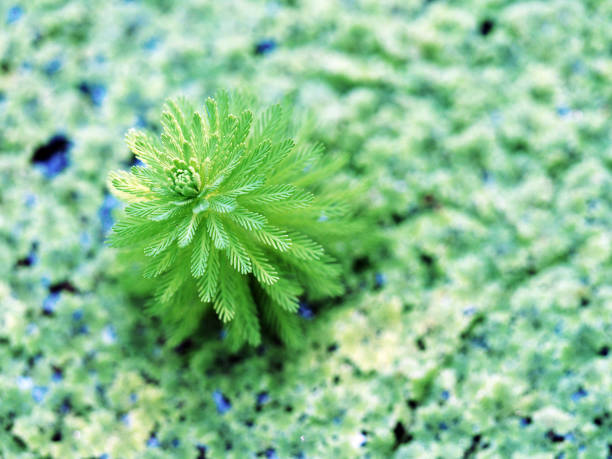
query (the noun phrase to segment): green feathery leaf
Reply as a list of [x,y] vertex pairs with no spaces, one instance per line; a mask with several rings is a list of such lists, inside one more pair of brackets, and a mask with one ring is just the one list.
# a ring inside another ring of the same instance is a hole
[[177,343],[194,332],[205,311],[213,310],[228,331],[228,342],[234,350],[245,344],[256,345],[261,342],[261,320],[288,344],[299,342],[300,323],[296,312],[303,295],[318,298],[342,293],[341,270],[330,254],[330,248],[353,234],[356,227],[346,216],[350,214],[346,198],[350,190],[333,184],[329,179],[343,165],[344,157],[323,161],[322,146],[309,144],[301,134],[297,145],[292,138],[295,133],[289,105],[275,105],[257,113],[248,104],[252,99],[222,92],[206,100],[203,112],[197,112],[184,100],[166,102],[161,119],[163,131],[158,141],[141,131],[130,130],[126,136],[128,147],[146,165],[110,173],[108,182],[113,192],[128,205],[119,216],[108,241],[114,247],[130,249],[142,264],[144,277],[155,279],[156,285],[150,311],[167,324],[168,343]]

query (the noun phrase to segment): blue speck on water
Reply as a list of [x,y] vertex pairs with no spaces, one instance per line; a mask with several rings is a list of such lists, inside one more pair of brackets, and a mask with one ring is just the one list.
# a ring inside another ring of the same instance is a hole
[[231,402],[218,390],[213,391],[213,399],[219,414],[223,414],[227,412],[231,409]]
[[99,209],[98,214],[100,219],[103,232],[105,234],[111,229],[114,223],[114,220],[112,216],[112,210],[119,206],[119,202],[116,198],[111,195],[107,193],[104,198],[104,201]]
[[199,443],[197,445],[196,443],[196,448],[200,454],[198,457],[204,457],[205,454],[207,450],[207,446],[203,444]]
[[62,65],[62,61],[59,59],[53,59],[44,67],[44,71],[48,76],[52,76],[58,72],[61,69]]
[[176,447],[175,448],[180,446],[180,440],[178,438],[174,438],[176,439],[173,439],[171,443],[172,447]]
[[375,278],[375,285],[378,289],[379,288],[385,285],[386,281],[386,276],[382,273],[376,273]]
[[440,430],[448,430],[448,426],[445,422],[441,422],[440,424],[439,422],[439,426]]
[[82,319],[83,317],[83,311],[79,309],[77,310],[75,310],[72,315],[73,320],[78,321]]
[[571,432],[570,432],[565,435],[565,439],[570,442],[574,442],[576,440],[575,435]]
[[17,5],[15,5],[8,10],[6,18],[6,23],[8,24],[12,24],[16,22],[22,17],[24,12],[21,6]]
[[101,105],[106,95],[107,90],[105,86],[101,85],[93,85],[91,89],[91,94],[90,96],[94,105],[99,106]]
[[578,450],[580,452],[582,452],[586,450],[586,446],[584,444],[580,444],[582,445],[579,445]]
[[318,217],[318,222],[323,222],[328,221],[328,217],[324,214],[321,214],[319,218]]
[[262,405],[266,404],[269,400],[269,394],[265,391],[258,394],[257,393],[256,401],[257,405]]
[[56,134],[45,144],[38,147],[35,151],[31,161],[36,167],[40,168],[43,174],[48,178],[53,178],[65,169],[69,164],[69,151],[72,147],[72,143],[64,134]]
[[299,306],[298,313],[301,317],[309,320],[310,319],[314,318],[314,313],[308,306],[305,302],[300,302]]
[[27,208],[31,208],[35,206],[37,201],[37,197],[36,195],[32,193],[28,193],[25,198],[25,205]]
[[85,335],[89,334],[89,329],[87,325],[81,325],[78,330],[78,333],[81,334],[85,334]]
[[82,82],[78,87],[79,91],[83,94],[89,97],[90,100],[93,105],[98,107],[102,105],[107,92],[105,84]]
[[35,386],[32,390],[32,398],[33,398],[35,402],[40,403],[44,400],[44,398],[48,391],[48,388],[45,386]]
[[268,459],[278,459],[278,456],[273,448],[269,448],[265,451],[266,457]]
[[43,312],[47,314],[51,314],[53,313],[60,298],[60,292],[52,292],[47,296],[43,302],[43,307],[42,305]]
[[[134,123],[134,127],[137,128],[146,128],[148,125],[148,123],[145,116],[141,114],[140,114],[136,116],[136,119]],[[135,165],[137,164],[132,164]]]
[[121,418],[121,421],[124,425],[129,426],[131,422],[131,418],[129,413],[125,413]]
[[62,414],[66,414],[70,412],[71,408],[70,402],[67,400],[65,400],[62,404],[60,408],[60,413]]
[[134,403],[138,400],[138,395],[135,393],[133,391],[130,395],[130,400],[133,404]]
[[160,42],[160,41],[159,37],[152,37],[143,44],[143,48],[146,50],[151,51],[155,50],[158,46]]
[[103,329],[102,334],[102,339],[105,344],[110,344],[116,341],[117,336],[114,328],[112,325],[108,325]]
[[258,42],[255,47],[254,51],[256,55],[264,55],[269,53],[275,50],[277,46],[276,40],[272,39],[265,39]]
[[531,419],[526,417],[524,417],[520,419],[520,426],[522,427],[526,427],[530,425],[531,423]]
[[581,387],[578,390],[571,395],[571,399],[573,402],[577,402],[588,395],[588,392]]
[[110,456],[106,453],[102,454],[99,458],[100,459],[110,459]]
[[[130,166],[141,167],[146,167],[146,164],[139,159],[135,156],[134,155],[132,159],[130,162]],[[145,127],[143,126],[138,126],[141,127]]]
[[472,316],[475,312],[476,314],[477,309],[475,306],[469,306],[463,310],[463,314],[466,316]]
[[58,382],[62,381],[63,377],[62,372],[59,370],[55,370],[53,373],[51,378],[53,382]]
[[69,164],[67,157],[63,154],[59,154],[52,157],[45,163],[43,171],[45,175],[49,178],[51,178],[58,174],[66,168]]
[[34,248],[33,248],[26,257],[22,260],[20,260],[20,264],[23,266],[34,266],[38,261],[38,257]]
[[571,113],[571,109],[565,106],[558,106],[556,110],[558,115],[561,117],[565,117],[569,115]]
[[443,392],[442,390],[441,396],[443,400],[448,400],[450,396],[450,395],[449,391],[445,390]]
[[156,434],[152,434],[150,438],[149,438],[147,442],[147,446],[151,448],[156,448],[160,446],[160,444],[158,440],[155,435]]
[[220,340],[224,340],[227,336],[227,329],[222,329],[219,333],[219,338]]

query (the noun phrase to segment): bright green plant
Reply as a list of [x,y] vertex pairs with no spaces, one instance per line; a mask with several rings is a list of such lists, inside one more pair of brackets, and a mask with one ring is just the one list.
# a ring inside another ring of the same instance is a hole
[[248,107],[253,101],[246,97],[221,93],[205,102],[204,115],[194,110],[184,101],[168,101],[162,117],[163,132],[159,141],[140,131],[132,130],[127,134],[127,144],[144,165],[132,167],[130,171],[111,172],[110,183],[114,193],[128,204],[108,237],[111,246],[129,248],[145,260],[144,277],[157,279],[150,311],[166,323],[170,344],[176,344],[194,332],[206,311],[212,308],[227,327],[229,341],[235,349],[245,343],[256,345],[261,341],[260,319],[286,343],[296,342],[300,330],[297,314],[301,294],[316,298],[342,294],[341,271],[327,249],[352,230],[345,202],[346,188],[334,184],[333,177],[344,161],[324,161],[321,146],[302,141],[296,142],[289,137],[296,132],[288,106],[274,105],[255,117]]

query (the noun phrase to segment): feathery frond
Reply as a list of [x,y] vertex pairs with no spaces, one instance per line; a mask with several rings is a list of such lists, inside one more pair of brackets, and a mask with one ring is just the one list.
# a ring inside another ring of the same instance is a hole
[[244,344],[257,345],[261,340],[260,318],[287,343],[296,342],[300,327],[296,313],[300,296],[306,292],[316,297],[341,293],[340,270],[326,248],[332,241],[350,236],[350,224],[347,220],[349,206],[331,195],[341,196],[346,190],[320,194],[328,179],[343,164],[343,158],[323,162],[323,146],[293,141],[292,118],[287,106],[274,105],[257,114],[247,105],[251,99],[222,92],[206,101],[202,112],[194,111],[185,100],[171,100],[166,103],[161,119],[163,131],[158,141],[143,132],[130,130],[126,137],[128,145],[145,166],[110,173],[109,180],[113,192],[128,204],[108,240],[113,247],[137,248],[143,256],[143,276],[157,281],[151,311],[168,323],[169,343],[178,343],[197,329],[197,322],[206,310],[213,310],[228,329],[228,341],[234,349]]

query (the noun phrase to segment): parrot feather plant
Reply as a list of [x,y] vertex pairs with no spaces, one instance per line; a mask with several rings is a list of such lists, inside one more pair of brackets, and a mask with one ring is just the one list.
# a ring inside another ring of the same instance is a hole
[[143,277],[155,279],[155,291],[148,310],[166,325],[168,343],[174,346],[194,333],[207,311],[213,310],[227,331],[227,339],[235,350],[245,344],[259,345],[262,326],[273,329],[284,343],[294,343],[301,337],[297,312],[301,295],[316,299],[342,294],[341,269],[328,250],[353,231],[350,208],[347,204],[348,189],[332,180],[344,163],[343,158],[332,160],[326,158],[320,145],[291,139],[296,130],[289,106],[273,105],[255,116],[248,105],[254,101],[244,96],[222,92],[206,101],[203,112],[196,111],[184,100],[167,101],[161,120],[164,129],[159,140],[137,130],[131,129],[126,136],[130,149],[143,164],[131,167],[130,171],[114,171],[108,176],[112,192],[126,204],[109,237],[110,246],[128,249],[143,261]]

